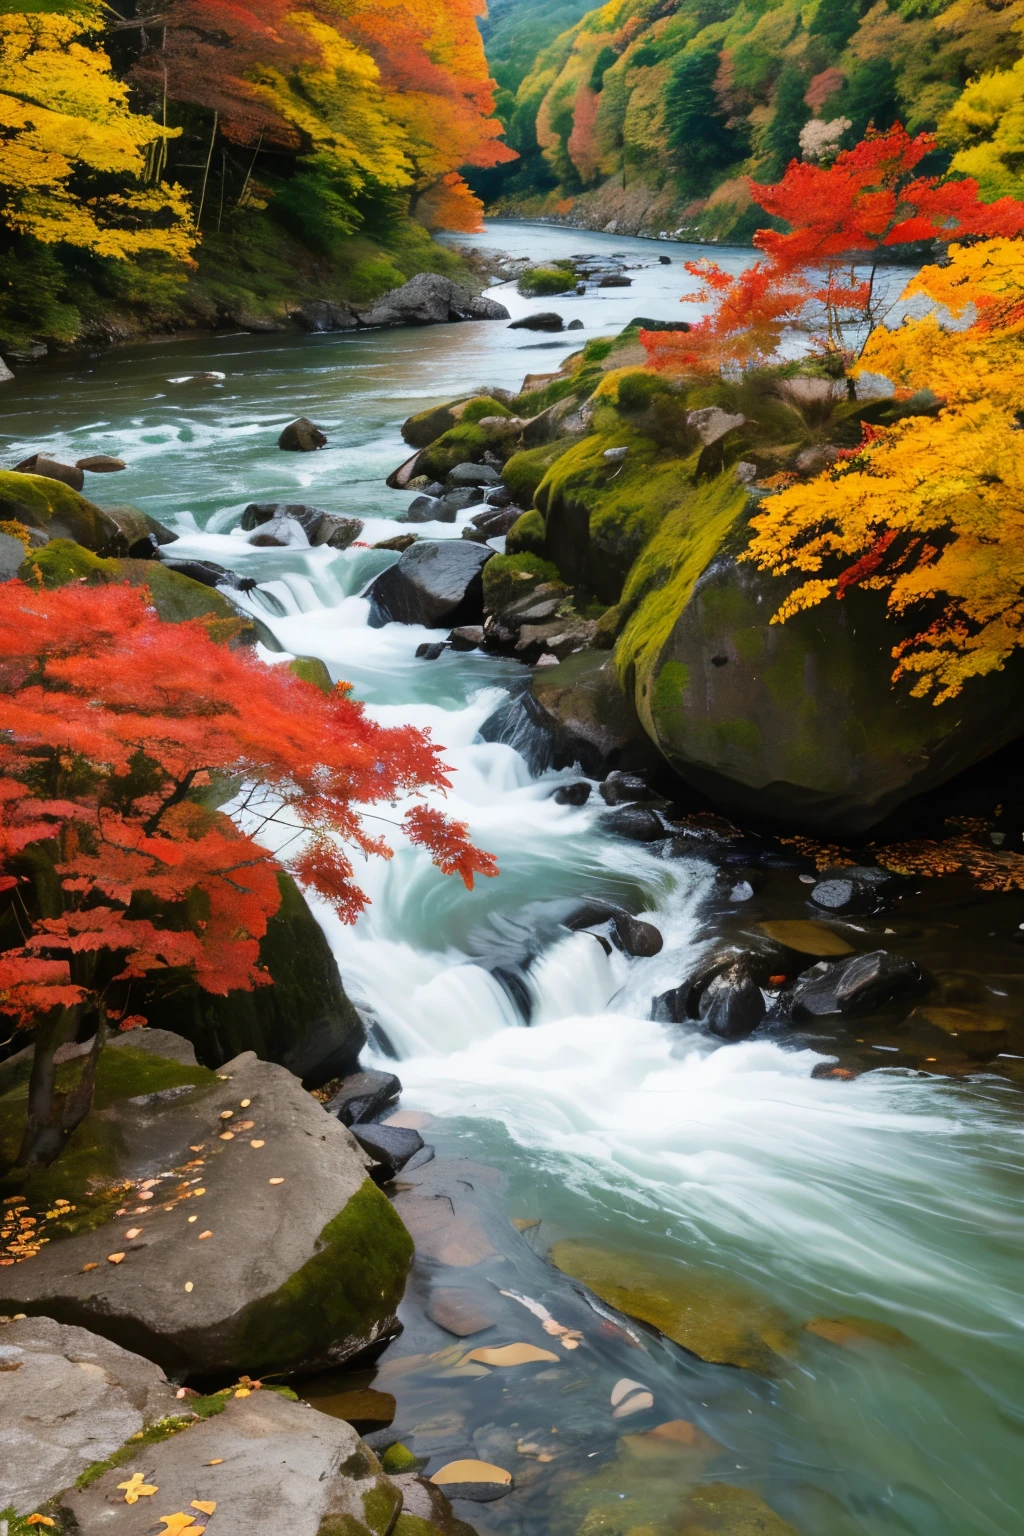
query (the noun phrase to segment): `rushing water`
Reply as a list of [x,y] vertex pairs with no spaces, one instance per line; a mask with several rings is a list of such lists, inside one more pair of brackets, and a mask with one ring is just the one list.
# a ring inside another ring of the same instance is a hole
[[[572,773],[533,774],[513,747],[483,740],[479,730],[524,672],[517,664],[473,653],[417,662],[418,627],[367,628],[362,588],[393,557],[373,551],[254,550],[231,533],[249,500],[300,500],[369,518],[365,541],[386,536],[408,500],[382,484],[404,452],[397,428],[410,412],[482,385],[518,387],[524,373],[548,371],[589,336],[615,331],[635,315],[677,317],[686,247],[539,227],[492,224],[485,242],[535,259],[596,249],[645,263],[630,288],[556,302],[585,331],[550,339],[492,324],[319,337],[237,335],[164,342],[25,372],[6,398],[9,463],[38,448],[64,459],[115,451],[129,462],[126,474],[89,480],[97,501],[137,503],[181,533],[174,553],[215,559],[260,583],[248,601],[287,653],[317,654],[385,721],[430,726],[454,771],[446,808],[469,823],[476,842],[497,854],[502,874],[468,894],[410,847],[364,870],[373,905],[353,929],[320,912],[350,992],[371,1011],[401,1062],[404,1102],[438,1114],[437,1146],[499,1165],[510,1179],[509,1208],[543,1218],[542,1232],[585,1239],[744,1283],[799,1326],[809,1318],[857,1316],[899,1328],[905,1343],[841,1349],[807,1335],[791,1370],[775,1382],[656,1349],[642,1367],[658,1395],[728,1448],[707,1476],[756,1488],[806,1536],[1014,1536],[1024,1501],[1020,1374],[1020,1091],[994,1075],[947,1077],[882,1066],[848,1083],[811,1078],[821,1051],[771,1038],[729,1045],[647,1019],[651,997],[680,980],[721,911],[707,867],[606,838],[596,827],[597,809],[557,806],[550,793]],[[659,925],[666,945],[656,959],[628,961],[582,934],[544,945],[527,969],[531,1028],[483,963],[495,946],[530,942],[529,903],[583,893],[618,898]],[[324,426],[331,444],[317,455],[280,454],[275,443],[281,425],[302,413]],[[480,1528],[544,1532],[549,1522],[534,1512],[515,1524],[512,1498],[485,1511]],[[580,1444],[604,1445],[609,1427],[584,1418]],[[515,315],[537,307],[506,287],[496,291]],[[169,382],[208,369],[226,375],[220,385]],[[749,253],[722,251],[722,263],[738,268]],[[422,531],[458,537],[458,525]]]

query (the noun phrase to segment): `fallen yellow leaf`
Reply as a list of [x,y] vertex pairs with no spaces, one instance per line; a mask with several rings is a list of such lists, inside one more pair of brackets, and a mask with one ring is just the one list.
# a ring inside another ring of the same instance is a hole
[[187,1219],[189,1223],[193,1223],[197,1221],[199,1217],[196,1215],[190,1215]]
[[240,1107],[244,1108],[248,1108],[251,1103],[251,1099],[245,1098],[240,1101]]
[[506,1367],[536,1362],[557,1362],[559,1357],[552,1352],[524,1342],[520,1342],[498,1347],[479,1347],[469,1352],[461,1363],[476,1362],[489,1366]]
[[499,1483],[507,1486],[512,1483],[512,1476],[510,1472],[496,1465],[473,1459],[467,1459],[448,1463],[429,1479],[433,1484],[441,1486],[457,1483]]
[[132,1228],[127,1231],[125,1235],[127,1240],[133,1240],[141,1235],[142,1228]]
[[234,1139],[234,1133],[232,1132],[228,1131],[220,1134],[219,1139],[226,1140]]
[[240,1387],[233,1394],[235,1398],[245,1398],[251,1395],[251,1390],[246,1387]]
[[214,1466],[223,1464],[224,1458],[215,1458],[204,1464],[207,1466]]
[[234,1112],[231,1110],[226,1110],[221,1113],[220,1117],[223,1121],[232,1117]]
[[206,1528],[194,1526],[192,1515],[179,1511],[171,1515],[158,1517],[161,1523],[165,1525],[163,1536],[183,1536],[186,1531],[192,1536],[196,1536],[196,1532]]
[[206,1191],[206,1187],[200,1187],[192,1190],[192,1196],[196,1197],[205,1195]]
[[201,1233],[198,1240],[203,1240],[209,1238],[213,1235],[211,1230],[208,1229]]
[[151,1496],[158,1491],[158,1486],[146,1484],[142,1473],[134,1473],[128,1481],[118,1484],[117,1488],[125,1491],[125,1503],[130,1504],[135,1504],[141,1496]]
[[284,1183],[285,1181],[283,1177],[273,1177],[268,1180],[271,1185],[279,1185]]
[[99,1267],[100,1267],[98,1262],[91,1262],[83,1265],[81,1272],[86,1273]]
[[265,1141],[261,1139],[253,1139],[250,1144],[253,1148],[260,1148],[265,1145]]
[[199,1511],[207,1515],[212,1515],[217,1507],[216,1501],[192,1500],[190,1507]]
[[191,1293],[194,1287],[192,1281],[185,1281],[184,1288],[187,1293]]
[[39,1524],[54,1527],[56,1523],[54,1519],[50,1518],[38,1513],[34,1513],[28,1517],[26,1523],[30,1525],[35,1525]]
[[125,1252],[117,1252],[107,1256],[108,1262],[115,1264],[120,1264],[125,1256]]

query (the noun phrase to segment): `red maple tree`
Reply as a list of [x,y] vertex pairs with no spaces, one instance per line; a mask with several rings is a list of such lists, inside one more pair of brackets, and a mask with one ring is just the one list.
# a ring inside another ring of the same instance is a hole
[[[71,586],[45,592],[15,580],[0,586],[0,892],[20,930],[21,942],[0,953],[0,1011],[36,1034],[27,1123],[17,1165],[51,1162],[90,1108],[98,1057],[111,1019],[122,1030],[146,1022],[132,1007],[133,992],[162,973],[178,972],[218,995],[272,983],[259,961],[259,943],[280,901],[276,873],[284,866],[352,922],[367,903],[353,870],[353,854],[391,857],[390,844],[366,825],[369,808],[415,796],[399,825],[446,874],[459,874],[470,889],[477,874],[495,875],[495,859],[471,845],[466,827],[423,802],[420,791],[449,787],[444,763],[426,731],[378,726],[340,683],[328,694],[286,670],[215,642],[201,622],[165,624],[150,607],[145,589]],[[94,1042],[74,1089],[61,1093],[56,1085],[55,1051],[95,1023]],[[270,854],[256,836],[272,822],[286,827],[292,853]],[[213,806],[238,799],[248,831]]]
[[974,179],[947,181],[917,174],[918,165],[937,147],[934,135],[923,133],[911,137],[899,123],[883,133],[870,131],[856,147],[840,154],[830,167],[793,160],[779,183],[764,186],[748,181],[753,198],[767,213],[789,225],[789,230],[760,229],[753,242],[766,258],[733,277],[711,260],[686,263],[688,272],[702,280],[702,289],[683,298],[715,304],[712,310],[687,332],[641,332],[641,339],[653,368],[675,372],[763,362],[776,354],[785,328],[799,321],[813,331],[820,350],[842,364],[847,360],[850,328],[865,335],[880,319],[876,281],[879,264],[888,255],[931,241],[1018,235],[1024,231],[1024,203],[1005,197],[988,204],[980,201]]

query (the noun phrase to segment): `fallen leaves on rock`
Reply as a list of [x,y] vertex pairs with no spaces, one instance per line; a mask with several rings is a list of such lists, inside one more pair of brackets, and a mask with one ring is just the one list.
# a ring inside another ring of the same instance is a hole
[[204,1240],[209,1238],[213,1236],[212,1230],[207,1229],[199,1234],[198,1240]]
[[135,1227],[127,1230],[125,1234],[126,1239],[133,1240],[140,1236],[142,1229]]
[[253,1139],[250,1144],[252,1147],[257,1149],[262,1147],[265,1145],[265,1141],[261,1139]]
[[217,1507],[216,1501],[192,1500],[190,1506],[191,1508],[195,1509],[208,1516],[213,1514]]
[[125,1257],[124,1251],[112,1253],[107,1256],[107,1261],[112,1264],[116,1265],[121,1263]]
[[283,1177],[271,1177],[268,1182],[272,1185],[279,1185],[284,1183],[285,1181]]
[[159,1521],[164,1524],[165,1530],[162,1536],[200,1536],[205,1527],[196,1525],[191,1514],[180,1511],[173,1514],[158,1517]]
[[146,1497],[154,1495],[158,1491],[158,1485],[151,1485],[146,1483],[141,1473],[134,1473],[128,1481],[117,1484],[118,1490],[123,1490],[125,1495],[124,1502],[131,1505],[137,1503],[140,1497]]
[[502,1346],[481,1346],[471,1351],[464,1357],[463,1364],[474,1361],[486,1365],[500,1367],[509,1367],[538,1362],[557,1362],[560,1358],[552,1352],[526,1342],[518,1342]]

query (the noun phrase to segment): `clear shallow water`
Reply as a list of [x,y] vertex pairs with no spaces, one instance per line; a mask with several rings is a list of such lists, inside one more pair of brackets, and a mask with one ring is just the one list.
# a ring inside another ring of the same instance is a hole
[[[1021,1124],[1019,1091],[990,1076],[956,1081],[882,1069],[845,1084],[811,1079],[818,1052],[765,1039],[726,1047],[647,1019],[650,997],[679,981],[714,924],[708,873],[599,835],[593,810],[556,806],[549,795],[567,773],[534,778],[513,748],[479,739],[479,728],[523,672],[516,664],[471,654],[416,662],[419,628],[368,629],[361,590],[388,557],[366,551],[252,550],[230,532],[248,500],[301,500],[370,518],[365,540],[386,536],[408,497],[386,490],[382,478],[406,454],[397,429],[408,413],[479,385],[518,386],[524,373],[553,369],[568,350],[641,314],[675,318],[688,248],[546,228],[495,224],[485,239],[499,248],[540,258],[600,249],[650,263],[627,289],[582,299],[530,302],[498,289],[513,314],[550,306],[587,326],[555,344],[490,324],[335,337],[237,336],[161,343],[23,374],[3,399],[6,463],[40,448],[63,458],[118,451],[131,465],[125,474],[89,480],[98,502],[133,501],[182,532],[176,552],[213,558],[261,582],[250,603],[287,651],[319,655],[385,720],[430,725],[454,771],[448,806],[499,859],[503,874],[469,894],[408,847],[364,872],[373,905],[354,929],[320,913],[351,992],[370,1008],[401,1060],[406,1102],[441,1114],[436,1145],[498,1164],[510,1179],[510,1208],[542,1217],[544,1238],[569,1235],[742,1282],[779,1307],[798,1329],[808,1318],[858,1316],[899,1328],[908,1344],[842,1349],[806,1334],[792,1369],[775,1383],[654,1349],[643,1370],[675,1414],[697,1420],[730,1452],[713,1476],[755,1487],[806,1536],[1016,1536],[1024,1487],[1021,1433]],[[579,893],[615,897],[658,922],[667,943],[655,960],[628,962],[584,935],[545,946],[527,969],[532,1028],[483,961],[535,932],[527,904]],[[279,427],[301,412],[325,426],[331,446],[315,456],[279,453]],[[512,1498],[488,1509],[480,1527],[515,1530]],[[226,373],[223,385],[170,385],[168,379],[211,368]],[[520,1528],[544,1532],[544,1519],[532,1514]],[[750,253],[715,252],[737,268]]]

